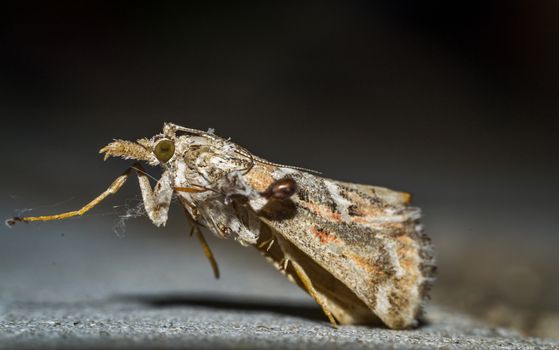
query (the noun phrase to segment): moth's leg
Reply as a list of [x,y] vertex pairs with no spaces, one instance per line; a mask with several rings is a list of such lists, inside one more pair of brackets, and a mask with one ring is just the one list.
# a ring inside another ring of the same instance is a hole
[[325,301],[324,301],[322,296],[317,292],[313,285],[311,280],[304,270],[302,266],[295,260],[291,254],[289,254],[290,249],[283,240],[279,237],[274,237],[277,241],[279,248],[283,254],[283,259],[279,263],[280,267],[287,273],[288,264],[290,263],[294,270],[296,275],[306,291],[321,307],[324,313],[327,317],[333,327],[337,327],[337,323],[332,313],[329,311]]
[[284,256],[280,261],[279,264],[280,270],[281,270],[286,273],[287,273],[287,269],[290,262],[290,260],[289,258]]
[[130,167],[121,175],[116,179],[113,182],[106,190],[94,199],[78,210],[58,214],[42,216],[19,217],[15,217],[7,220],[6,223],[8,226],[12,226],[19,222],[47,221],[60,220],[83,215],[104,200],[109,195],[117,193],[126,181],[133,167]]
[[214,277],[219,280],[220,274],[219,268],[215,258],[200,229],[200,225],[185,208],[185,214],[188,220],[191,225],[191,235],[195,233],[203,248],[204,253],[209,261],[213,271]]
[[330,322],[333,327],[337,327],[337,323],[332,313],[328,310],[326,306],[312,284],[311,280],[305,272],[303,268],[293,259],[288,259],[303,285],[309,294],[321,307],[323,311],[328,318]]
[[272,238],[270,239],[265,241],[259,244],[258,247],[260,249],[267,245],[267,248],[266,246],[265,251],[269,251],[274,244],[275,240]]
[[158,227],[164,225],[166,222],[168,217],[168,213],[173,194],[173,190],[169,173],[165,170],[153,190],[152,188],[149,179],[141,165],[138,163],[132,166],[131,168],[135,169],[137,174],[140,188],[145,209],[151,221]]
[[272,240],[271,241],[268,246],[267,245],[266,251],[269,251],[272,247],[275,242],[276,241]]
[[142,167],[139,163],[135,163],[116,179],[113,182],[106,190],[94,199],[78,210],[53,215],[30,217],[15,217],[6,221],[9,226],[13,226],[18,222],[47,221],[60,220],[83,215],[97,205],[107,197],[118,192],[123,186],[132,170],[136,170],[143,199],[146,211],[151,220],[158,226],[165,223],[173,191],[169,190],[170,186],[169,175],[165,172],[157,184],[155,194],[151,188],[148,177]]
[[202,187],[174,187],[174,190],[178,192],[193,193],[202,193],[208,191],[209,191],[209,189]]

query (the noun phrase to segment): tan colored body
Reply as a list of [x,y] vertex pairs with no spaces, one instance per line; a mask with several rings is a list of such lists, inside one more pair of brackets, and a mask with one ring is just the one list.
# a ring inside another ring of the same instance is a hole
[[389,327],[399,329],[416,325],[429,289],[434,279],[435,267],[430,241],[422,231],[419,209],[409,206],[411,195],[379,187],[346,183],[320,177],[300,169],[271,163],[252,154],[242,147],[208,132],[166,124],[162,134],[135,142],[117,140],[102,149],[106,159],[112,155],[162,166],[163,174],[153,190],[140,164],[135,164],[115,181],[105,192],[79,210],[50,216],[12,218],[6,222],[11,226],[18,222],[57,220],[84,214],[109,195],[117,192],[125,182],[132,168],[137,172],[146,212],[156,226],[166,224],[168,211],[173,196],[178,197],[203,245],[217,277],[219,273],[213,257],[199,230],[200,223],[221,238],[233,237],[242,244],[256,247],[282,272],[311,295],[323,309],[332,324],[373,324],[379,320]]

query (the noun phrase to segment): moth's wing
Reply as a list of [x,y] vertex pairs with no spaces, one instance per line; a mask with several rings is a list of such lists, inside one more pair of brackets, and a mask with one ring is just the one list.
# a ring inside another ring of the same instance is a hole
[[415,325],[430,286],[434,278],[435,268],[430,241],[422,231],[419,208],[409,207],[411,195],[379,187],[341,182],[290,169],[259,165],[245,176],[252,187],[262,191],[274,181],[287,176],[296,180],[298,188],[295,195],[291,197],[296,207],[296,215],[280,220],[261,218],[264,222],[347,287],[390,328],[404,328]]

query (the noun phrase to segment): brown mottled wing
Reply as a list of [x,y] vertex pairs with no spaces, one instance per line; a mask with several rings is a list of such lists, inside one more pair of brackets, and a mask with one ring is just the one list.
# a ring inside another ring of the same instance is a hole
[[280,220],[262,219],[285,238],[345,285],[378,317],[390,328],[405,328],[415,325],[433,278],[435,269],[429,238],[422,232],[419,209],[408,206],[411,199],[409,194],[378,187],[341,182],[315,176],[308,173],[265,165],[258,165],[246,177],[249,183],[261,192],[274,181],[287,176],[296,180],[298,188],[296,193],[292,198],[298,211],[292,218]]

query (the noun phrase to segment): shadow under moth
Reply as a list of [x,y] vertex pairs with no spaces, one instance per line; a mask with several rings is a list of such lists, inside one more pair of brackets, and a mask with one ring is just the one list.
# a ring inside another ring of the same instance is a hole
[[[11,218],[5,222],[9,227],[21,222],[57,220],[82,215],[122,187],[131,172],[137,173],[145,209],[150,220],[157,226],[165,226],[171,201],[176,197],[182,205],[196,235],[200,240],[218,278],[219,270],[200,228],[205,227],[221,238],[234,238],[242,244],[255,247],[282,273],[309,294],[320,306],[332,324],[377,324],[381,321],[390,328],[401,329],[415,326],[435,276],[436,269],[430,240],[422,231],[419,208],[409,206],[411,198],[409,194],[380,187],[342,182],[320,177],[305,169],[276,164],[255,156],[244,148],[212,133],[166,123],[161,134],[135,141],[116,140],[100,150],[106,158],[119,157],[138,161],[114,181],[106,191],[79,210],[55,215]],[[140,162],[162,167],[162,175],[153,189]]]

